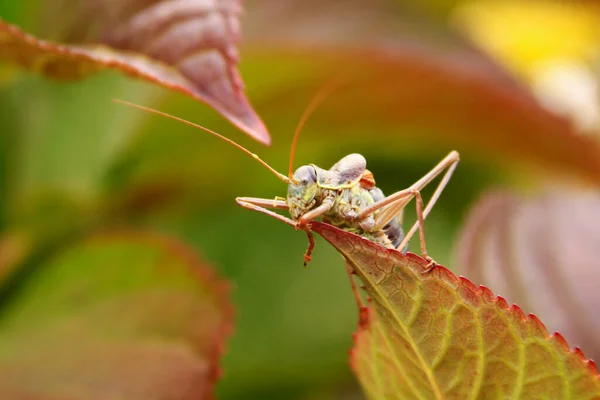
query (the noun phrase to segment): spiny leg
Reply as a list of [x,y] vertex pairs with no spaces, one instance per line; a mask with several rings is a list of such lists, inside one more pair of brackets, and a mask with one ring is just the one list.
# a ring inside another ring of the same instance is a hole
[[253,205],[258,206],[265,208],[288,209],[290,208],[284,198],[277,196],[273,199],[271,199],[248,197],[240,197],[236,198],[236,202],[241,205],[240,202],[249,203]]
[[350,279],[352,291],[356,301],[358,308],[360,309],[365,306],[355,281],[354,278],[355,273],[353,269],[348,262],[347,260],[345,263],[347,273]]
[[419,191],[414,194],[417,198],[417,215],[418,219],[407,233],[401,244],[396,248],[403,249],[411,238],[415,233],[418,228],[420,232],[420,237],[421,251],[423,256],[428,262],[427,268],[422,273],[427,273],[433,271],[437,265],[437,264],[432,258],[427,255],[426,242],[424,236],[424,221],[433,208],[450,179],[458,163],[458,159],[456,159],[450,166],[435,190],[425,209],[423,209],[423,201]]
[[312,261],[311,260],[311,257],[316,243],[314,237],[311,230],[309,229],[304,231],[307,233],[308,240],[309,242],[307,250],[305,251],[304,258],[304,263],[303,265],[306,269],[308,262]]
[[[397,192],[361,210],[357,215],[357,219],[361,219],[374,212],[392,204],[397,205],[401,199],[400,205],[407,204],[415,190],[420,191],[428,184],[446,169],[448,169],[445,174],[433,195],[431,201],[435,202],[447,184],[459,160],[459,154],[454,151],[450,153],[423,177],[408,188]],[[381,226],[383,226],[398,213],[391,213],[394,214]],[[425,216],[427,215],[429,206],[425,210]],[[400,206],[399,212],[402,208]]]
[[[422,255],[429,263],[425,272],[429,272],[433,270],[437,264],[427,253],[425,236],[424,235],[424,220],[430,212],[448,183],[459,161],[459,157],[457,152],[452,152],[427,174],[409,188],[402,190],[391,195],[367,208],[363,209],[358,215],[362,217],[380,209],[375,226],[380,229],[401,212],[409,201],[414,197],[416,198],[417,207],[417,220],[413,225],[400,244],[396,249],[404,249],[418,228]],[[447,170],[434,192],[425,209],[423,209],[423,200],[419,190],[428,184],[446,168]]]
[[[264,213],[271,216],[277,215],[277,216],[282,217],[281,215],[271,212],[265,212],[265,208],[288,209],[290,208],[284,198],[278,196],[274,199],[270,199],[247,197],[240,197],[236,198],[236,202],[240,205],[246,208]],[[309,211],[300,217],[299,221],[294,221],[288,218],[284,222],[289,224],[289,221],[293,221],[297,229],[302,228],[310,222],[321,216],[331,209],[333,201],[328,201],[331,199],[325,199],[323,203],[314,209]],[[274,217],[280,219],[282,218]]]
[[351,286],[353,293],[359,312],[359,325],[362,326],[366,325],[368,322],[368,307],[364,303],[361,296],[355,281],[354,277],[355,273],[349,262],[345,260],[346,269],[348,276],[350,280]]
[[[375,230],[382,229],[386,225],[394,218],[403,213],[403,211],[406,206],[414,196],[415,190],[410,189],[406,189],[396,193],[395,194],[397,198],[395,202],[384,206],[379,211],[375,219],[375,224],[373,228]],[[403,193],[399,196],[398,193]]]
[[295,228],[298,229],[302,229],[306,232],[308,237],[309,243],[308,247],[304,255],[304,268],[311,259],[312,253],[315,247],[315,240],[310,227],[310,221],[311,221],[321,216],[331,209],[332,203],[328,202],[323,202],[321,205],[314,209],[301,216],[297,222]]
[[[450,165],[450,167],[436,188],[431,198],[427,204],[425,208],[420,211],[417,204],[417,213],[418,219],[407,233],[401,244],[396,248],[402,248],[407,245],[408,242],[419,228],[424,224],[420,222],[421,218],[424,221],[431,211],[442,193],[451,177],[451,176],[457,165],[458,159]],[[413,194],[420,197],[420,192],[416,189]],[[422,198],[421,200],[421,206],[422,204]]]
[[[428,173],[422,178],[410,187],[399,191],[361,210],[357,215],[357,219],[361,219],[372,213],[378,211],[376,227],[381,228],[400,213],[409,201],[414,197],[416,192],[420,191],[424,187],[447,168],[448,168],[442,179],[436,188],[423,214],[424,218],[428,215],[432,208],[444,189],[457,165],[459,159],[458,153],[454,151],[449,154]],[[413,232],[406,236],[412,236]]]
[[[402,191],[402,197],[398,197],[395,203],[390,204],[381,209],[377,217],[375,228],[377,229],[381,229],[393,218],[400,212],[402,212],[407,203],[414,198],[416,199],[417,219],[415,224],[419,229],[421,248],[421,252],[425,258],[427,257],[427,253],[424,235],[424,226],[423,203],[422,197],[419,191],[415,189],[406,189]],[[410,234],[406,235],[396,249],[402,249],[406,247],[410,239],[415,232],[411,232]]]
[[[238,197],[236,200],[237,204],[247,209],[263,213],[279,220],[295,228],[296,228],[296,222],[291,219],[267,209],[265,207],[273,206],[274,201],[269,199],[247,198],[243,198]],[[286,206],[285,208],[287,208],[287,203]]]
[[[416,191],[414,195],[415,195],[417,212],[417,220],[414,226],[417,226],[419,231],[420,248],[422,257],[429,262],[426,267],[422,272],[423,274],[433,271],[438,264],[429,256],[427,251],[426,244],[424,229],[424,221],[425,217],[423,209],[423,200],[421,195],[419,191]],[[411,228],[411,232],[404,238],[402,242],[397,248],[402,249],[404,248],[414,233]]]

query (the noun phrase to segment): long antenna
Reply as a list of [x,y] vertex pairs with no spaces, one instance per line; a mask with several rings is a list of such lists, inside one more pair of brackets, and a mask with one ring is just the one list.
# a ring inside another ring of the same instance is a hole
[[155,114],[171,119],[202,130],[227,142],[239,149],[253,158],[268,169],[281,180],[289,184],[291,180],[286,176],[277,171],[267,163],[258,157],[258,156],[232,140],[220,134],[200,125],[172,115],[147,107],[140,105],[117,99],[113,99],[114,102]]
[[336,77],[324,85],[314,96],[306,108],[296,128],[291,146],[288,175],[290,181],[293,181],[293,166],[295,155],[295,151],[300,133],[307,120],[317,107],[332,93],[339,87],[340,79]]

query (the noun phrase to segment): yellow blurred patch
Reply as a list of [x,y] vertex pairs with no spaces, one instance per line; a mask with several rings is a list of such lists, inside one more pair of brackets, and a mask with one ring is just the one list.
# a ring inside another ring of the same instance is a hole
[[566,2],[536,1],[531,2],[508,0],[504,1],[492,0],[466,2],[457,8],[451,16],[451,20],[461,31],[465,33],[477,44],[515,72],[529,78],[536,73],[537,65],[552,59],[568,60],[587,63],[597,58],[600,39],[600,8],[591,5],[571,4]]

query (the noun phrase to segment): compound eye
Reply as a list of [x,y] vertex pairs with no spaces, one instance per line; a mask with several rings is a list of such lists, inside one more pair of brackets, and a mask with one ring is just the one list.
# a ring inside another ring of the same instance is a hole
[[295,179],[302,185],[305,186],[311,183],[316,182],[316,173],[313,167],[309,166],[303,166],[298,169],[294,175]]

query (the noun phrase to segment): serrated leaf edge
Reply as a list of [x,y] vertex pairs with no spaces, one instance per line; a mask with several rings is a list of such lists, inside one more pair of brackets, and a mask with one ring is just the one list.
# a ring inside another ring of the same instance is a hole
[[[565,338],[558,331],[550,335],[544,324],[532,313],[525,315],[521,308],[515,304],[509,306],[506,300],[501,296],[495,296],[489,288],[482,285],[478,287],[467,278],[462,275],[458,277],[446,268],[440,265],[430,275],[434,274],[440,279],[461,290],[460,296],[465,300],[465,293],[469,293],[487,303],[495,303],[499,310],[505,312],[516,321],[520,322],[526,325],[531,335],[547,341],[561,349],[568,355],[572,355],[580,362],[600,381],[600,376],[595,361],[586,358],[582,350],[578,347],[570,348]],[[344,231],[328,224],[320,222],[312,222],[312,229],[320,235],[337,249],[342,252],[336,245],[333,239],[352,239],[352,241],[360,242],[362,246],[370,247],[379,253],[392,254],[396,257],[407,259],[407,264],[414,272],[419,274],[427,268],[428,262],[418,255],[409,252],[405,255],[396,250],[385,248],[356,234]],[[359,324],[357,332],[352,335],[355,345],[360,334],[369,328],[369,323]],[[351,351],[350,365],[355,372],[356,368],[353,363],[354,347]],[[369,306],[368,313],[373,313],[373,308]]]

